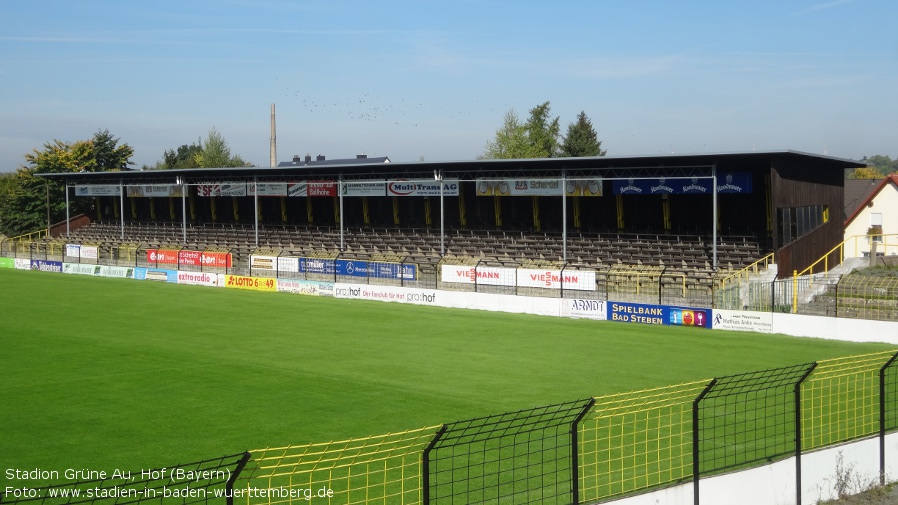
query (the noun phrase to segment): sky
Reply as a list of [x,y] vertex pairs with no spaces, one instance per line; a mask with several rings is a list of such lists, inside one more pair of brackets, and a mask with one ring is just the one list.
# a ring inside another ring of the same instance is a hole
[[898,3],[894,0],[757,0],[753,2],[641,0],[517,1],[483,0],[192,0],[143,2],[92,0],[0,0],[0,171],[12,171],[25,164],[25,155],[53,141],[87,140],[102,129],[134,148],[134,167],[156,165],[168,149],[201,141],[214,129],[227,141],[232,153],[258,166],[270,166],[271,104],[275,105],[278,161],[308,154],[339,158],[387,156],[398,162],[471,160],[482,154],[510,109],[524,120],[532,107],[548,101],[564,132],[585,111],[609,156],[792,150],[852,159],[879,154],[898,157]]

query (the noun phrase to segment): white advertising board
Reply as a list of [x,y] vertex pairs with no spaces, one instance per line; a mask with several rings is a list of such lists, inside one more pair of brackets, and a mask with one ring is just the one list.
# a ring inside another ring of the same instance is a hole
[[442,282],[447,282],[469,284],[508,286],[515,286],[515,275],[516,269],[512,268],[496,267],[478,267],[459,265],[442,265]]

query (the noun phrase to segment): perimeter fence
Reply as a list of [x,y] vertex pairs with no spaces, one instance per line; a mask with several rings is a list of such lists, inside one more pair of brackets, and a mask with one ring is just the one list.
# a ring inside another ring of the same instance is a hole
[[[607,501],[685,483],[693,485],[697,504],[701,478],[795,458],[797,503],[801,503],[801,459],[804,452],[878,436],[880,475],[886,477],[886,434],[898,430],[898,351],[889,351],[814,362],[639,391],[608,395],[399,432],[332,442],[259,449],[227,457],[170,467],[135,480],[113,478],[56,485],[0,496],[2,503],[80,504],[205,503],[271,505],[318,501],[346,504],[421,504],[528,503],[571,504]],[[81,496],[59,494],[62,489],[82,489]],[[83,490],[94,489],[89,498]]]
[[881,320],[898,320],[898,272],[884,268],[858,270],[846,275],[829,272],[807,273],[777,280],[767,269],[772,263],[772,254],[739,271],[723,270],[715,272],[646,265],[616,265],[600,268],[590,268],[577,264],[543,261],[516,261],[500,262],[483,258],[449,256],[424,258],[392,253],[353,254],[324,250],[297,255],[288,251],[267,248],[245,249],[212,246],[187,248],[177,244],[152,246],[142,243],[68,243],[62,239],[0,238],[0,258],[31,262],[31,268],[40,268],[41,261],[129,268],[144,268],[253,276],[259,278],[387,285],[429,289],[663,305],[684,307],[790,313]]

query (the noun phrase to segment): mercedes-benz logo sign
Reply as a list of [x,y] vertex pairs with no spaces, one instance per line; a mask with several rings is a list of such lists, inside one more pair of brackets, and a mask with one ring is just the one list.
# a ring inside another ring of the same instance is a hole
[[351,275],[354,271],[354,266],[352,262],[347,262],[346,269],[347,273]]

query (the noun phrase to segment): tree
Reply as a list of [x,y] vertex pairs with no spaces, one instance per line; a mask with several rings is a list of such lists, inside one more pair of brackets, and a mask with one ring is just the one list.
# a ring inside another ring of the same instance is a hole
[[[20,166],[14,176],[14,180],[6,184],[4,193],[0,195],[0,231],[10,237],[36,231],[46,227],[49,207],[49,218],[52,223],[64,220],[66,213],[65,185],[61,182],[39,177],[35,174],[94,171],[97,164],[93,140],[84,140],[71,143],[55,140],[45,144],[42,150],[35,149],[24,156],[28,166]],[[93,199],[74,199],[70,210],[72,215],[92,210]]]
[[881,176],[885,176],[893,172],[898,171],[898,159],[893,161],[888,155],[875,155],[866,159],[868,166],[877,172]]
[[230,166],[231,159],[229,146],[221,134],[214,128],[209,133],[203,145],[203,150],[200,161],[200,165],[207,168],[220,167],[226,167]]
[[510,110],[506,113],[503,125],[496,133],[495,140],[488,142],[482,157],[486,159],[517,158],[548,158],[562,156],[603,156],[606,152],[601,146],[591,122],[582,110],[577,122],[569,125],[567,136],[560,140],[560,118],[551,116],[550,102],[547,101],[530,109],[528,121],[522,124],[514,110]]
[[108,130],[97,131],[92,139],[95,163],[92,166],[90,171],[105,171],[128,170],[128,165],[133,164],[130,160],[134,153],[133,148],[127,144],[117,146],[119,139],[113,137]]
[[177,148],[177,150],[172,149],[165,151],[163,164],[157,164],[157,168],[164,169],[181,169],[198,168],[201,166],[197,163],[197,159],[201,159],[203,149],[201,145],[193,144],[189,145],[185,144]]
[[589,118],[586,116],[585,111],[581,111],[577,118],[577,122],[569,124],[567,132],[561,147],[561,156],[568,157],[604,156],[607,151],[601,149],[601,141],[598,140],[597,135]]
[[156,164],[155,169],[181,169],[204,168],[233,167],[249,166],[239,155],[231,156],[229,144],[214,127],[209,133],[205,141],[201,139],[196,143],[190,145],[184,144],[176,149],[165,150],[163,161]]
[[872,167],[864,167],[862,168],[858,168],[848,175],[848,179],[878,179],[884,176]]
[[538,151],[529,140],[526,125],[522,125],[514,109],[506,112],[502,127],[496,133],[495,140],[488,142],[483,158],[488,159],[517,159],[541,157]]
[[530,110],[530,117],[525,125],[527,130],[528,138],[532,146],[536,148],[540,156],[535,157],[547,158],[556,157],[560,154],[560,120],[558,116],[550,120],[550,102],[548,101],[536,106]]

